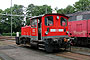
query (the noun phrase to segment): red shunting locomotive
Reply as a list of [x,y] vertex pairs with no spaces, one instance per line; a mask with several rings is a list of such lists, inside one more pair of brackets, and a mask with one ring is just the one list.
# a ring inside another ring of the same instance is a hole
[[32,47],[37,47],[38,49],[42,49],[47,51],[48,52],[54,52],[52,51],[56,49],[65,48],[66,49],[70,47],[70,41],[68,35],[68,18],[70,18],[66,16],[61,14],[44,14],[46,15],[32,17],[30,20],[30,24],[27,26],[21,28],[21,36],[20,37],[16,37],[16,44],[28,44]]

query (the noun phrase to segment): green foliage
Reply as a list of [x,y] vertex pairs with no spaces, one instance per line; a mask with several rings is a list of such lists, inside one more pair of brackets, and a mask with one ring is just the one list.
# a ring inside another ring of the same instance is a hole
[[26,26],[27,24],[29,27],[30,23],[30,19],[29,18],[25,19],[27,20],[26,22]]
[[90,9],[90,0],[80,0],[74,4],[75,10],[78,11],[89,11]]
[[67,14],[65,12],[65,9],[64,9],[60,8],[62,9],[57,10],[57,13],[63,14]]
[[[0,33],[7,33],[11,32],[11,16],[0,16]],[[15,32],[19,31],[20,33],[21,27],[22,25],[23,27],[22,20],[23,22],[23,17],[17,16],[19,17],[16,16],[12,16],[12,21],[13,23],[12,24],[13,32]],[[17,5],[15,4],[12,8],[12,14],[15,15],[22,15],[23,13],[23,6],[21,5]],[[0,11],[2,11],[2,14],[11,14],[10,10],[11,12],[11,8],[8,8],[3,11],[1,9]]]
[[52,13],[52,9],[51,6],[46,5],[40,6],[36,6],[32,4],[28,5],[27,11],[27,15],[30,16],[35,16],[42,15],[46,13],[46,9],[47,11],[47,13]]
[[13,14],[21,15],[24,14],[23,11],[23,7],[25,7],[21,5],[17,5],[15,4],[13,8],[12,6]]
[[90,9],[90,0],[79,0],[78,2],[74,2],[76,3],[72,5],[74,6],[70,6],[70,5],[63,9],[62,8],[56,11],[59,13],[62,14],[69,14],[74,13],[80,11],[89,11]]
[[[11,33],[3,33],[2,36],[11,36]],[[12,36],[16,36],[16,33],[12,33]]]
[[68,5],[65,10],[66,10],[67,15],[68,14],[73,13],[75,12],[75,8],[73,6],[69,5]]
[[74,13],[75,12],[75,8],[73,6],[69,5],[64,9],[62,9],[62,8],[58,10],[57,9],[57,13],[63,14],[67,14]]
[[0,9],[0,13],[4,12],[2,11],[4,10]]

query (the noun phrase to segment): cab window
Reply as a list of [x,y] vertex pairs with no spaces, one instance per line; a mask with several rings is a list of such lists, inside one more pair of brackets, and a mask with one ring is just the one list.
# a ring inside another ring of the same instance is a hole
[[60,20],[61,26],[67,26],[67,19],[62,17],[61,18],[61,22]]
[[53,24],[53,16],[48,16],[46,17],[45,18],[45,25],[48,26],[52,26]]
[[31,19],[31,26],[32,28],[36,28],[37,26],[37,19],[33,19],[32,21]]

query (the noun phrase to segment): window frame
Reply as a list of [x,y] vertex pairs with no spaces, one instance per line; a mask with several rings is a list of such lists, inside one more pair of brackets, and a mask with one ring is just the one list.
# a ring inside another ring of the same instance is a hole
[[[53,26],[54,24],[54,19],[53,18],[55,17],[51,16],[45,16],[44,23],[45,21],[45,26]],[[52,22],[53,20],[52,25],[49,25],[46,20],[47,17],[52,17]]]
[[[60,25],[63,26],[67,26],[68,25],[67,20],[65,17],[61,17],[60,20]],[[63,25],[61,18],[64,18],[65,20],[65,25]]]
[[[38,19],[32,19],[31,20],[31,29],[32,28],[37,28],[37,23],[38,23],[37,20]],[[35,27],[33,26],[32,25],[34,25],[34,24],[35,23],[35,24],[36,26]],[[35,20],[36,20],[36,24],[35,21]],[[32,22],[35,22],[33,23]]]

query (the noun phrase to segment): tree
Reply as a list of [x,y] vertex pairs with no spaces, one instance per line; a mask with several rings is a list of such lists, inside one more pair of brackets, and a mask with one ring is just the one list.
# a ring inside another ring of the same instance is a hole
[[77,3],[76,1],[74,5],[73,3],[73,6],[68,5],[66,8],[62,9],[62,8],[56,11],[59,13],[64,14],[69,14],[81,11],[89,11],[90,9],[90,0],[79,0]]
[[[0,15],[0,34],[3,32],[2,27],[3,27],[2,24],[2,16]],[[2,8],[1,10],[0,8],[0,14],[3,12]]]
[[2,11],[4,10],[0,9],[0,13],[4,12]]
[[66,14],[66,13],[65,9],[61,8],[62,9],[58,9],[57,12],[58,13],[62,14]]
[[70,14],[75,12],[75,8],[73,6],[69,5],[67,7],[63,9],[62,8],[56,11],[59,13],[62,14]]
[[74,4],[75,10],[78,11],[89,11],[90,9],[90,0],[80,0]]
[[66,14],[70,14],[75,12],[75,8],[73,6],[69,5],[64,9],[66,10]]
[[[1,30],[0,31],[2,31],[2,33],[5,32],[3,33],[8,33],[12,30],[10,30],[11,28],[11,16],[1,16],[0,18],[1,24],[0,22],[1,25],[0,26]],[[13,32],[16,32],[21,30],[22,23],[23,19],[23,17],[17,16],[12,16],[12,24]],[[23,6],[21,5],[17,5],[15,4],[12,8],[12,14],[15,15],[22,15],[23,13]],[[1,13],[4,14],[11,14],[11,8],[8,8],[6,9]]]
[[52,9],[51,6],[46,5],[40,6],[36,6],[32,4],[28,5],[27,11],[27,15],[30,16],[36,16],[41,15],[46,13],[46,9],[47,11],[47,13],[52,13]]
[[[13,32],[21,31],[21,27],[24,25],[22,25],[23,19],[25,17],[15,16],[13,18],[13,24],[12,22],[13,28]],[[12,11],[13,16],[14,14],[19,15],[23,15],[24,14],[23,11],[23,7],[25,6],[20,5],[16,5],[16,4],[12,7],[13,13]]]

